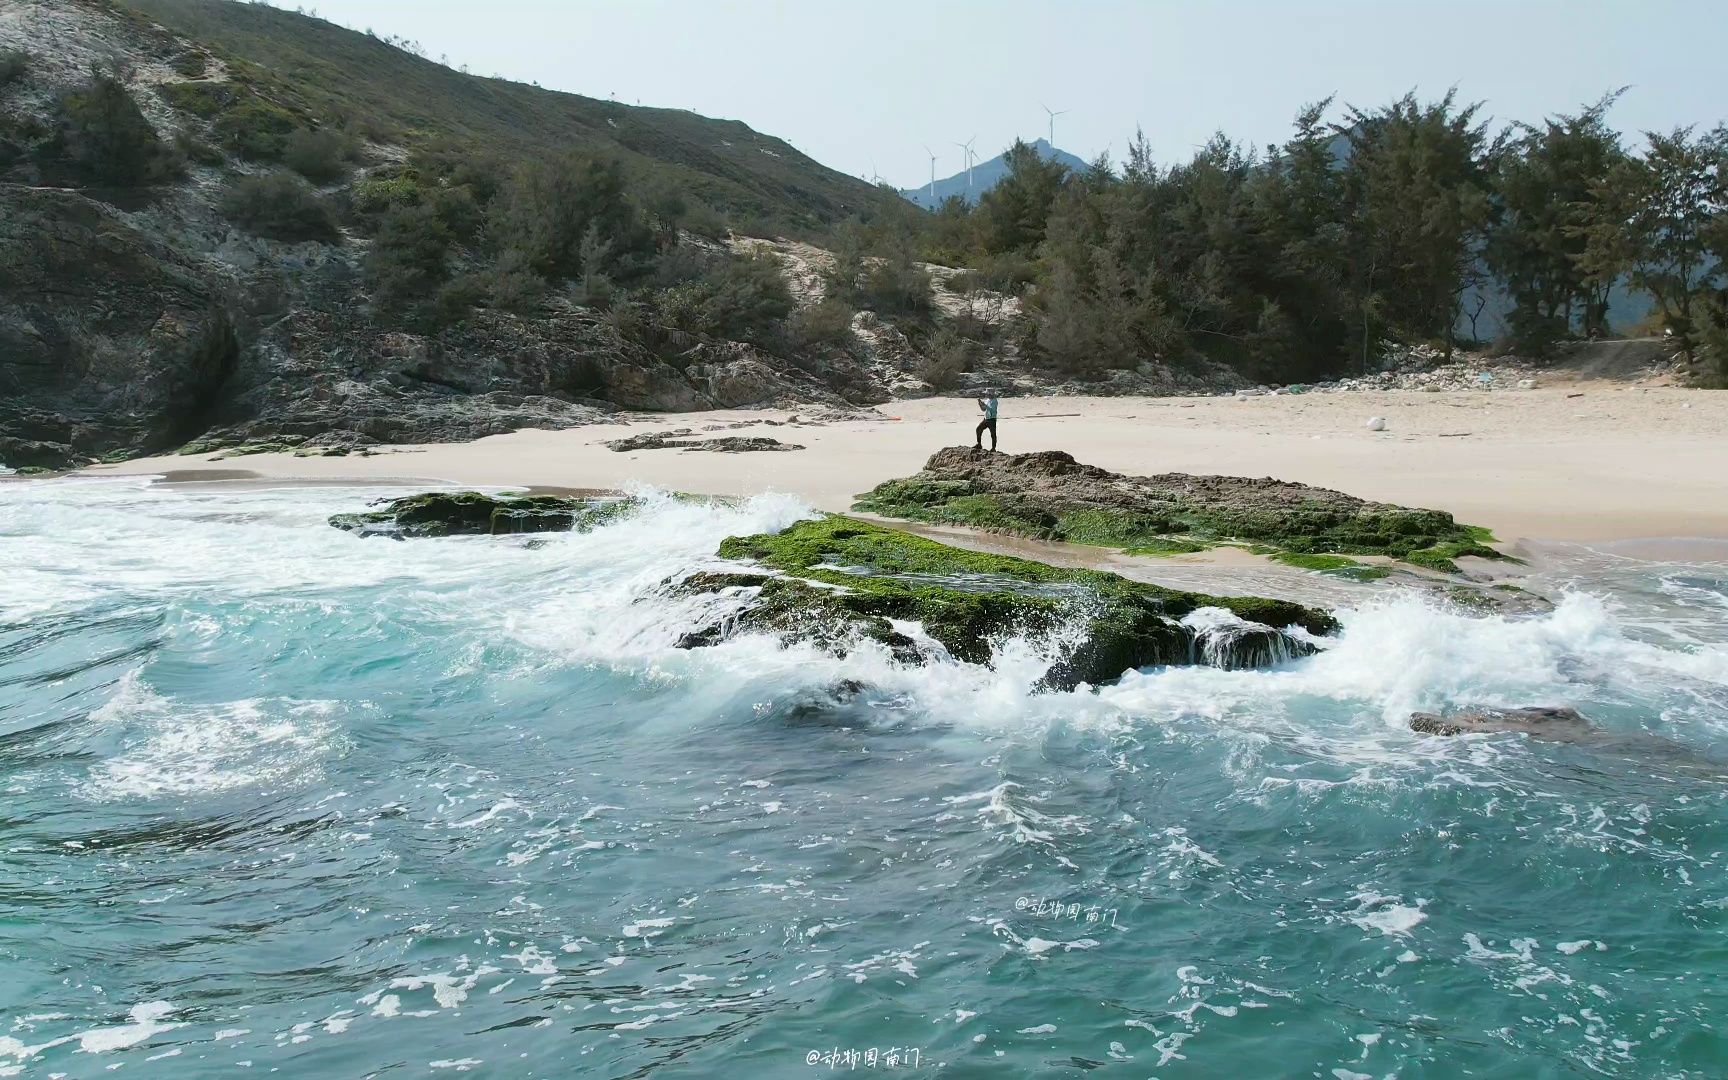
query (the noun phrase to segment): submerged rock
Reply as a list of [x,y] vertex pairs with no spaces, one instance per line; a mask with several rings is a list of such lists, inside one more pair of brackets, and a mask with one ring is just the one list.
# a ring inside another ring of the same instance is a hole
[[1557,738],[1575,738],[1591,731],[1588,721],[1575,710],[1565,707],[1528,707],[1512,709],[1486,708],[1471,708],[1443,715],[1423,712],[1412,713],[1409,723],[1411,729],[1420,733],[1447,736],[1473,733],[1522,732],[1537,736]]
[[[696,574],[675,584],[681,594],[740,593],[743,605],[683,637],[681,647],[713,645],[739,632],[766,632],[840,653],[860,639],[878,640],[904,661],[944,653],[963,662],[987,663],[994,640],[1012,635],[1045,637],[1057,655],[1044,684],[1060,688],[1112,680],[1128,669],[1165,664],[1206,664],[1230,668],[1264,666],[1313,652],[1309,636],[1330,633],[1337,625],[1330,615],[1298,604],[1262,598],[1217,597],[1172,590],[1099,571],[1062,568],[1022,559],[970,551],[837,514],[798,523],[778,534],[728,538],[720,548],[721,557],[757,564],[763,572]],[[911,623],[921,628],[928,641],[914,640]]]
[[389,500],[378,510],[334,515],[328,520],[332,526],[366,535],[386,535],[398,538],[431,537],[465,534],[505,534],[562,531],[586,531],[616,518],[635,505],[630,499],[551,496],[493,496],[466,491],[428,493]]
[[1483,543],[1485,532],[1457,523],[1449,513],[1367,501],[1341,492],[1271,479],[1170,473],[1146,477],[1125,476],[1080,463],[1067,453],[1052,451],[1013,455],[955,447],[937,451],[916,476],[884,483],[857,499],[854,509],[919,521],[973,526],[1025,536],[1163,553],[1175,542],[1190,550],[1218,541],[1235,540],[1271,546],[1287,552],[1390,555],[1436,569],[1457,570],[1450,560],[1461,555],[1501,556]]

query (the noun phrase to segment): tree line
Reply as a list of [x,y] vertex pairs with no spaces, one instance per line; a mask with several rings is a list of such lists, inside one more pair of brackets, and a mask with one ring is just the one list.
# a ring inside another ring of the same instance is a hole
[[1473,342],[1463,298],[1494,287],[1510,300],[1503,347],[1539,356],[1564,339],[1605,335],[1610,289],[1625,286],[1650,298],[1656,322],[1689,357],[1705,348],[1728,377],[1728,127],[1649,134],[1636,150],[1605,121],[1614,94],[1574,113],[1493,132],[1480,110],[1449,95],[1429,103],[1407,96],[1379,109],[1349,108],[1329,123],[1330,99],[1301,110],[1288,140],[1261,153],[1218,134],[1187,163],[1160,167],[1140,132],[1119,168],[1106,157],[1074,172],[1020,142],[1007,151],[1008,175],[973,206],[952,198],[928,219],[923,244],[933,260],[977,267],[979,285],[1024,294],[1033,354],[1064,372],[1087,377],[1153,360],[1178,364],[1209,358],[1265,380],[1299,383],[1374,369],[1389,347],[1427,343],[1447,350]]

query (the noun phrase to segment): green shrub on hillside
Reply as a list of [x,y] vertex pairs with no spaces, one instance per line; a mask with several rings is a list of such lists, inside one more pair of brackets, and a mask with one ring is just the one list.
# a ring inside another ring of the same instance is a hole
[[176,152],[182,158],[199,165],[210,166],[221,166],[227,162],[227,157],[221,150],[186,132],[176,133],[173,144]]
[[723,241],[729,236],[729,229],[725,217],[705,203],[695,202],[690,206],[681,222],[682,229],[695,236],[714,241]]
[[158,86],[158,91],[169,104],[178,109],[204,119],[213,119],[240,99],[241,89],[230,83],[166,83]]
[[[535,273],[550,279],[571,280],[595,269],[617,279],[640,276],[650,265],[654,250],[654,234],[629,194],[619,163],[568,155],[559,158],[526,162],[517,170],[492,203],[489,223],[501,249],[515,251]],[[584,266],[584,241],[592,229],[602,244],[588,244],[591,263],[596,252],[603,252],[599,265]]]
[[353,184],[349,190],[350,204],[357,213],[368,216],[383,215],[392,210],[415,206],[423,201],[424,193],[417,179],[407,175],[374,176]]
[[952,389],[959,385],[962,376],[974,368],[981,352],[976,343],[946,327],[937,333],[926,352],[925,358],[919,369],[919,376],[935,390],[944,391]]
[[375,300],[387,308],[402,310],[424,301],[447,280],[450,248],[449,232],[429,206],[416,205],[389,209],[365,259],[364,274]]
[[790,319],[789,330],[793,348],[806,350],[831,346],[844,348],[852,339],[851,323],[854,313],[850,306],[838,298],[829,297],[816,304],[801,309]]
[[1005,253],[980,259],[976,270],[977,284],[991,291],[1012,296],[1022,295],[1037,279],[1038,265],[1033,259],[1012,253]]
[[691,280],[664,290],[647,300],[664,326],[693,335],[768,344],[779,336],[794,305],[782,275],[778,259],[768,255],[720,258]]
[[547,281],[534,270],[517,252],[507,251],[490,267],[474,276],[483,285],[488,303],[496,309],[526,315],[538,310],[549,288]]
[[272,162],[281,160],[291,135],[300,125],[294,115],[276,104],[254,96],[247,96],[218,116],[214,123],[215,131],[225,145],[238,155],[251,161]]
[[709,292],[710,320],[719,335],[736,340],[759,340],[781,327],[793,311],[793,301],[782,272],[781,261],[773,255],[759,254],[723,260],[702,282]]
[[931,276],[914,259],[909,237],[890,237],[883,257],[867,257],[864,252],[864,239],[856,229],[841,234],[834,251],[834,262],[825,275],[830,294],[860,309],[874,311],[886,317],[924,318],[934,310]]
[[209,57],[201,52],[188,51],[176,57],[173,63],[174,71],[188,79],[203,79],[208,72]]
[[30,55],[22,49],[0,49],[0,88],[22,80],[29,68]]
[[927,316],[934,308],[929,273],[908,258],[891,257],[869,266],[861,278],[856,291],[856,303],[887,316]]
[[242,177],[229,186],[220,203],[221,212],[251,233],[270,239],[287,242],[315,241],[334,244],[340,240],[340,233],[335,217],[327,203],[300,179],[288,173],[272,173],[267,175]]
[[343,134],[328,128],[314,130],[298,128],[289,135],[285,143],[282,160],[291,169],[315,184],[329,184],[348,175],[352,143]]
[[103,73],[62,97],[59,149],[64,159],[82,174],[97,183],[140,188],[175,178],[181,169],[175,153],[157,135],[124,84],[115,75]]

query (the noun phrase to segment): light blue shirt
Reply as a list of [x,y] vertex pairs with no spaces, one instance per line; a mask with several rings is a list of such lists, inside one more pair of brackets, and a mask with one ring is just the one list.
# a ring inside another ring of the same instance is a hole
[[997,419],[998,415],[998,399],[993,396],[985,399],[984,406],[985,418],[991,420]]

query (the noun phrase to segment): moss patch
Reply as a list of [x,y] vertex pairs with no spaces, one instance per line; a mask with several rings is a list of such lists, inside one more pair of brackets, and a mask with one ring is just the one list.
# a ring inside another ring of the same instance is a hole
[[1441,543],[1421,550],[1405,553],[1404,560],[1414,565],[1456,575],[1461,572],[1454,560],[1460,557],[1473,556],[1491,559],[1508,559],[1502,553],[1474,541]]
[[1273,561],[1286,565],[1322,573],[1347,580],[1363,582],[1379,580],[1389,576],[1390,571],[1382,567],[1363,564],[1351,558],[1337,555],[1274,551],[1269,554]]
[[1210,549],[1214,544],[1191,541],[1179,538],[1159,538],[1151,542],[1125,548],[1125,553],[1129,555],[1157,557],[1196,553]]

